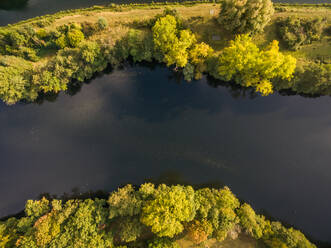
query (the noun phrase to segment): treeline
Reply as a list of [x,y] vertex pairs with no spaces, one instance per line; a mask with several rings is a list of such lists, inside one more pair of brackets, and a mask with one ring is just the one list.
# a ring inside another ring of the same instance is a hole
[[[0,98],[8,104],[13,104],[21,100],[34,101],[40,93],[66,91],[70,81],[74,80],[83,81],[92,77],[94,73],[104,70],[109,65],[116,67],[122,64],[124,60],[131,59],[135,62],[155,60],[183,73],[185,80],[200,79],[203,74],[208,74],[218,79],[235,83],[245,87],[251,87],[264,96],[276,90],[291,89],[300,93],[311,94],[328,94],[331,90],[331,63],[315,62],[298,67],[294,56],[282,54],[277,41],[273,41],[265,48],[261,49],[255,45],[252,39],[253,34],[261,32],[270,19],[274,11],[270,0],[250,0],[243,6],[237,1],[224,0],[220,14],[216,19],[223,27],[238,35],[227,47],[220,51],[214,51],[211,46],[203,42],[199,42],[186,23],[175,10],[168,9],[148,21],[132,23],[137,27],[130,30],[125,36],[115,40],[98,39],[98,34],[105,35],[110,28],[105,18],[101,17],[94,23],[88,22],[64,24],[55,28],[47,28],[52,20],[48,18],[42,19],[32,25],[25,24],[6,27],[0,29]],[[324,20],[301,21],[288,19],[279,21],[278,25],[283,41],[287,42],[289,47],[296,49],[302,45],[320,38],[324,30],[328,30]],[[314,79],[307,83],[308,78]]]
[[64,202],[55,199],[51,200],[44,198],[38,201],[29,200],[26,204],[24,217],[18,218],[10,218],[5,221],[0,222],[0,247],[5,248],[19,247],[26,248],[98,247],[98,248],[125,247],[176,248],[180,246],[175,241],[185,236],[196,244],[201,244],[209,238],[214,238],[221,242],[226,239],[236,239],[240,233],[244,233],[272,248],[316,248],[314,244],[310,243],[301,232],[292,228],[286,228],[281,223],[267,220],[264,216],[256,214],[250,205],[240,202],[227,186],[221,189],[204,188],[195,190],[190,186],[167,186],[162,184],[157,187],[150,183],[145,183],[137,189],[129,185],[111,193],[108,200],[101,199],[71,200]]
[[[37,30],[27,27],[3,30],[0,40],[0,53],[4,54],[0,63],[0,96],[7,104],[12,104],[23,99],[31,101],[35,100],[39,92],[58,92],[66,89],[69,82],[74,79],[81,81],[92,77],[93,73],[104,70],[108,63],[115,67],[130,56],[135,62],[156,60],[183,71],[186,80],[190,81],[193,77],[200,79],[203,73],[209,73],[216,77],[227,81],[232,80],[244,86],[253,86],[265,96],[273,91],[270,79],[277,77],[284,79],[290,79],[295,67],[295,59],[290,56],[284,56],[279,51],[277,42],[273,42],[266,50],[260,51],[254,44],[248,35],[240,35],[218,56],[207,43],[198,43],[194,34],[185,27],[184,23],[175,11],[166,10],[163,15],[158,16],[150,22],[152,26],[151,31],[132,30],[123,38],[113,45],[103,43],[99,41],[88,41],[86,38],[95,33],[107,29],[107,21],[101,17],[96,24],[87,23],[62,25],[55,30],[48,31],[42,28]],[[57,54],[44,65],[35,66],[31,63],[41,59],[38,55],[46,49],[52,49],[57,50]],[[266,68],[272,64],[272,68]]]

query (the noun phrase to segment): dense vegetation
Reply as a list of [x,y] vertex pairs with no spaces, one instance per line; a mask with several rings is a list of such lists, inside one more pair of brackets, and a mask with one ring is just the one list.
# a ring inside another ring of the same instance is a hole
[[297,50],[305,44],[310,44],[314,41],[320,40],[326,24],[326,19],[318,18],[313,19],[309,19],[305,18],[305,19],[292,16],[282,19],[280,19],[277,24],[279,25],[279,32],[282,39],[290,49]]
[[267,247],[280,248],[312,248],[317,247],[309,242],[302,233],[292,228],[286,228],[281,223],[267,220],[264,216],[256,214],[250,205],[240,202],[232,192],[226,187],[219,189],[204,188],[195,190],[190,186],[167,186],[162,184],[157,187],[149,182],[135,189],[130,184],[110,194],[108,201],[102,199],[70,200],[64,202],[55,199],[51,200],[44,198],[38,201],[29,200],[26,204],[24,217],[18,218],[10,218],[5,221],[0,222],[0,248],[7,248],[11,247],[30,248],[93,247],[104,248],[117,247],[129,247],[174,248],[179,246],[176,240],[185,236],[196,244],[201,244],[209,238],[214,238],[221,242],[226,239],[236,239],[240,233],[244,233],[261,242]]
[[264,27],[269,23],[274,12],[273,4],[272,4],[271,0],[224,0],[222,3],[222,7],[218,19],[219,23],[229,30],[236,33],[240,33],[259,32],[263,31]]
[[[199,79],[205,73],[222,80],[233,82],[245,87],[252,87],[264,96],[276,90],[289,89],[306,94],[329,94],[331,69],[327,60],[311,61],[297,60],[293,55],[280,52],[278,41],[272,40],[263,46],[255,44],[254,33],[261,31],[268,23],[274,11],[270,0],[249,0],[241,2],[221,2],[221,12],[210,21],[221,22],[221,26],[234,32],[243,33],[229,39],[222,48],[217,50],[198,34],[193,31],[195,27],[189,19],[182,18],[175,10],[166,9],[163,14],[158,14],[153,18],[145,20],[136,20],[127,24],[126,31],[114,37],[109,37],[115,27],[110,27],[106,18],[98,14],[103,7],[95,7],[91,10],[86,10],[85,16],[89,16],[91,11],[97,11],[94,21],[67,22],[54,25],[55,19],[66,14],[61,13],[0,28],[0,98],[9,105],[22,100],[34,101],[40,93],[67,91],[69,82],[74,80],[83,81],[92,77],[94,73],[104,70],[108,66],[117,67],[128,59],[138,62],[155,60],[183,73],[185,80]],[[280,38],[289,48],[293,49],[328,35],[328,25],[326,19],[302,20],[294,17],[281,20],[277,22]],[[121,6],[110,7],[114,11],[122,11]]]

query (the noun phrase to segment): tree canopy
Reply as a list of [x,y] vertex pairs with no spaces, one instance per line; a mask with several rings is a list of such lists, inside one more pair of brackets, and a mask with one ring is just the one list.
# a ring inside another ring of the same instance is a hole
[[273,5],[271,0],[223,0],[221,6],[221,8],[218,19],[219,23],[224,27],[229,30],[236,33],[245,33],[258,32],[262,31],[271,19],[272,14],[273,16],[274,10]]
[[267,95],[273,92],[273,87],[270,79],[276,78],[287,79],[287,80],[291,79],[296,67],[296,59],[290,55],[283,55],[279,50],[278,42],[274,40],[265,50],[261,50],[252,42],[252,38],[247,35],[238,35],[235,40],[230,42],[230,46],[224,49],[218,59],[217,76],[226,81],[232,80],[241,85],[247,87],[253,87],[263,95]]

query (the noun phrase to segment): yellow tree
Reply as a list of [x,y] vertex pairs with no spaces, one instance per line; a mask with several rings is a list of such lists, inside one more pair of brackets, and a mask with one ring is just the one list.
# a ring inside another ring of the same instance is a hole
[[267,95],[273,93],[273,87],[270,80],[273,78],[278,78],[290,80],[294,72],[296,65],[296,59],[289,55],[285,55],[279,52],[278,41],[273,41],[266,49],[261,51],[252,41],[251,37],[247,35],[238,35],[235,40],[231,42],[229,47],[225,48],[219,57],[217,73],[220,78],[226,81],[234,80],[237,83],[243,86],[248,87],[252,86],[259,92],[263,95]]
[[206,63],[205,63],[208,57],[213,53],[213,49],[207,44],[203,42],[197,44],[195,44],[191,50],[190,49],[189,55],[191,63],[195,66],[195,77],[196,79],[200,79],[202,77],[202,73],[206,70]]
[[169,66],[174,64],[177,67],[183,67],[187,64],[188,60],[188,49],[197,41],[193,33],[189,30],[179,30],[177,26],[177,22],[175,16],[167,15],[158,19],[152,29],[153,33],[153,40],[155,48],[163,54],[164,58],[164,62]]

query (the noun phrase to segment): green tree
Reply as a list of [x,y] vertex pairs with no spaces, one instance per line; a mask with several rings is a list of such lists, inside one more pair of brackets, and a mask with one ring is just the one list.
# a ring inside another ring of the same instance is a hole
[[171,237],[182,232],[184,228],[182,223],[192,221],[195,215],[196,208],[194,200],[194,191],[192,187],[177,186],[173,186],[169,187],[165,185],[160,185],[157,190],[155,194],[154,199],[145,201],[142,209],[141,218],[141,222],[146,225],[151,227],[152,232],[156,234],[160,237]]
[[245,203],[238,209],[237,213],[239,217],[241,226],[246,230],[246,232],[253,236],[254,238],[258,239],[262,237],[263,235],[263,230],[259,224],[259,218],[251,207],[251,206]]
[[218,19],[219,23],[226,28],[226,29],[235,33],[243,33],[258,32],[262,31],[271,19],[272,14],[273,16],[274,10],[273,5],[271,0],[224,0],[221,5],[221,8]]
[[146,233],[145,227],[139,220],[139,218],[135,217],[123,217],[125,218],[120,218],[118,222],[119,222],[119,226],[118,230],[119,230],[118,234],[122,242],[131,242],[136,240],[142,235],[145,230]]
[[132,216],[137,215],[140,213],[141,209],[142,201],[140,196],[139,193],[134,190],[133,186],[129,184],[122,188],[118,189],[118,191],[112,193],[109,198],[108,200],[109,208],[109,218],[121,217],[126,216]]
[[180,247],[176,242],[171,240],[167,238],[161,238],[157,237],[148,244],[148,248],[180,248]]

